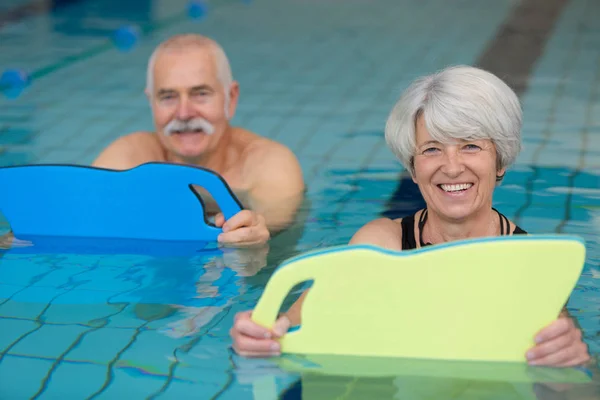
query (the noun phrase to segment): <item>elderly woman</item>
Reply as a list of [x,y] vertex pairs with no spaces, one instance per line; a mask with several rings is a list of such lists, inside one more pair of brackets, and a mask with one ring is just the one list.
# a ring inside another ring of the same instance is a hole
[[[527,233],[491,206],[495,186],[504,176],[506,170],[515,160],[521,148],[520,134],[522,114],[518,97],[504,82],[492,74],[473,67],[460,66],[445,69],[438,73],[416,80],[404,93],[391,112],[385,130],[387,144],[410,172],[426,203],[426,208],[402,219],[392,220],[384,218],[371,221],[358,230],[352,238],[349,244],[370,244],[393,250],[413,249],[462,239],[490,236],[521,234]],[[534,339],[536,344],[525,354],[531,365],[562,366],[574,366],[587,363],[590,358],[581,333],[564,310],[559,318],[539,332]],[[291,325],[300,325],[301,309],[306,291],[291,308],[278,319],[271,331],[255,324],[250,318],[250,311],[238,314],[231,332],[234,348],[239,354],[247,356],[271,356],[279,354],[279,345],[275,339],[283,335]]]

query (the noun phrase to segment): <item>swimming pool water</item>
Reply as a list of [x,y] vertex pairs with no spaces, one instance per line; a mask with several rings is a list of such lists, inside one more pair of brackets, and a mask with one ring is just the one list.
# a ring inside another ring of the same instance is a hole
[[[207,18],[193,22],[184,15],[186,2],[161,0],[128,2],[86,0],[62,2],[43,12],[7,21],[0,27],[0,70],[17,67],[29,70],[33,83],[17,98],[0,97],[0,165],[31,163],[88,163],[115,137],[135,130],[152,129],[150,113],[143,92],[146,59],[159,41],[175,33],[193,31],[213,36],[224,45],[243,93],[234,123],[285,143],[299,156],[308,186],[308,199],[294,229],[271,242],[265,262],[266,251],[228,252],[215,256],[146,256],[142,254],[4,254],[0,259],[0,397],[10,399],[33,398],[198,398],[202,399],[355,398],[556,398],[559,388],[521,380],[521,370],[491,369],[486,379],[474,378],[472,367],[445,364],[395,365],[396,376],[383,377],[319,375],[307,360],[290,359],[288,363],[240,358],[230,351],[229,331],[235,312],[253,308],[272,270],[287,257],[320,247],[344,244],[362,224],[382,215],[402,216],[422,206],[414,187],[381,139],[385,118],[398,94],[414,77],[455,63],[474,63],[512,10],[514,1],[461,1],[451,8],[441,1],[347,1],[271,0],[213,1]],[[569,302],[569,309],[577,318],[593,353],[600,353],[600,168],[599,139],[600,38],[599,5],[593,1],[573,0],[565,6],[529,78],[528,88],[521,96],[525,112],[523,152],[495,194],[495,206],[530,233],[559,232],[579,234],[587,241],[586,267]],[[137,23],[148,33],[132,52],[119,52],[106,37],[125,23]],[[576,385],[567,393],[575,399],[596,398],[598,385]],[[539,381],[553,373],[546,371],[534,376]]]

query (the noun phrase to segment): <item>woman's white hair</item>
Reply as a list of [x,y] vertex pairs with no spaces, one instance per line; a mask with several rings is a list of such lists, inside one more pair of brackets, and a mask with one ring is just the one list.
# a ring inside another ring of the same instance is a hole
[[518,97],[510,87],[495,75],[478,68],[460,65],[446,68],[434,74],[417,79],[404,92],[393,108],[388,118],[385,129],[385,137],[388,147],[397,155],[404,167],[414,174],[413,159],[416,147],[416,119],[423,114],[425,126],[433,139],[443,144],[458,140],[491,139],[497,148],[498,169],[509,167],[514,162],[521,149],[522,110]]
[[169,50],[176,50],[180,51],[192,48],[201,48],[209,49],[212,53],[216,65],[218,77],[225,91],[225,108],[227,113],[229,102],[229,89],[233,81],[231,69],[229,61],[222,47],[215,41],[207,37],[196,34],[181,34],[174,36],[159,44],[150,57],[147,68],[146,89],[150,94],[153,93],[154,71],[156,60],[161,52]]

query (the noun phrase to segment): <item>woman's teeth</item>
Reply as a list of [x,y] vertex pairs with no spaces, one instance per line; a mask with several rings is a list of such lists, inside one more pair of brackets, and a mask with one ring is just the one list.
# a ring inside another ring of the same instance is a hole
[[444,191],[449,192],[453,192],[465,190],[469,189],[474,184],[470,183],[465,183],[461,184],[443,184],[439,185]]

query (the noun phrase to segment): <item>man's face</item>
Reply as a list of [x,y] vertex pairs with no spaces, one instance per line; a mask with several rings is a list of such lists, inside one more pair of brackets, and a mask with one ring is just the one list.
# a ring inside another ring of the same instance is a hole
[[166,50],[159,54],[155,61],[152,93],[147,93],[150,97],[155,126],[160,140],[167,150],[178,158],[191,162],[201,157],[215,148],[228,125],[229,118],[233,116],[237,99],[237,84],[233,84],[231,88],[224,88],[218,77],[217,67],[212,52],[205,48],[188,48],[184,50]]

